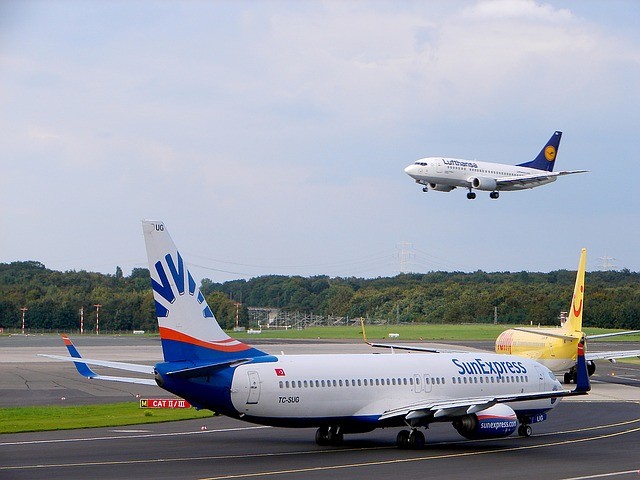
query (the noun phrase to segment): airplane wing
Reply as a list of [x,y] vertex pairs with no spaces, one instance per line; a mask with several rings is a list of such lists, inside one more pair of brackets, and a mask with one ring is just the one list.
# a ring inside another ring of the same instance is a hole
[[418,346],[402,345],[386,343],[374,343],[367,340],[365,327],[363,318],[361,318],[361,323],[363,338],[364,342],[369,345],[373,347],[380,348],[385,348],[409,351],[416,351],[430,353],[468,353],[468,350],[452,349],[445,349],[422,347]]
[[604,338],[613,336],[624,335],[635,334],[640,333],[640,330],[635,330],[633,331],[628,331],[609,333],[600,334],[588,335],[586,336],[587,340],[591,340],[600,338]]
[[421,402],[417,402],[390,409],[384,412],[378,420],[384,420],[402,416],[407,423],[418,422],[423,418],[428,417],[436,418],[461,416],[481,411],[499,403],[509,403],[533,400],[547,399],[588,394],[591,388],[587,368],[584,347],[584,343],[580,342],[578,346],[577,368],[577,384],[574,390],[561,390],[489,396],[460,398]]
[[534,187],[539,185],[539,184],[548,182],[551,178],[565,175],[581,173],[587,173],[587,170],[576,170],[572,171],[566,171],[550,172],[544,171],[544,173],[524,176],[513,178],[515,177],[496,178],[496,183],[498,187],[505,187],[515,185],[519,185],[523,187]]
[[83,358],[66,334],[61,336],[69,352],[70,356],[66,357],[54,355],[39,354],[38,356],[50,358],[63,361],[73,361],[79,373],[86,378],[148,385],[156,385],[154,378],[116,377],[112,376],[100,375],[94,372],[88,365],[97,365],[122,370],[148,374],[154,376],[154,367],[146,365],[88,359]]
[[443,417],[454,417],[474,413],[488,408],[499,403],[509,403],[550,398],[555,398],[588,394],[587,390],[577,388],[573,390],[562,390],[494,396],[461,398],[431,402],[415,403],[388,410],[382,414],[379,420],[384,420],[396,417],[402,417],[407,421],[415,420],[426,417],[440,418]]
[[469,350],[432,348],[419,346],[405,345],[401,345],[385,343],[375,343],[367,341],[366,343],[372,347],[381,348],[388,348],[394,350],[394,349],[408,351],[414,351],[430,353],[469,353]]
[[[640,350],[629,350],[627,351],[615,351],[593,352],[585,353],[587,360],[597,360],[606,359],[615,362],[615,359],[622,358],[627,358],[640,357]],[[587,335],[587,340],[591,340],[615,336],[634,334],[640,333],[640,330],[636,330],[632,331],[627,331],[601,334]]]
[[628,351],[615,351],[597,352],[593,352],[586,354],[586,359],[589,361],[605,359],[611,361],[615,361],[615,359],[624,358],[631,358],[636,357],[640,358],[640,350],[632,350]]

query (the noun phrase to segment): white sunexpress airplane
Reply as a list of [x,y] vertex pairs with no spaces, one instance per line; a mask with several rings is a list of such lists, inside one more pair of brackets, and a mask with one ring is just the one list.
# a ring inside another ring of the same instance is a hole
[[430,157],[421,159],[406,167],[404,171],[419,184],[423,185],[423,191],[433,190],[447,192],[459,187],[468,189],[467,199],[476,199],[476,194],[473,190],[490,191],[491,199],[498,199],[500,191],[511,191],[528,189],[544,185],[555,181],[558,176],[587,172],[586,170],[564,171],[553,172],[555,162],[562,132],[556,131],[549,140],[534,160],[514,166],[505,164],[483,162],[441,157]]
[[[487,353],[397,354],[270,355],[230,337],[221,329],[162,222],[144,220],[143,227],[164,359],[154,366],[139,365],[82,358],[69,339],[63,336],[71,357],[47,356],[74,362],[80,374],[92,379],[138,383],[158,386],[189,401],[193,406],[258,424],[286,427],[317,427],[315,438],[319,445],[340,445],[344,434],[367,432],[377,428],[405,426],[398,434],[397,443],[400,448],[422,448],[426,438],[420,429],[434,422],[450,422],[462,436],[472,439],[505,437],[517,430],[522,437],[532,435],[531,424],[545,420],[547,412],[556,406],[561,397],[586,394],[590,389],[582,343],[578,348],[578,380],[575,390],[564,390],[554,375],[546,367],[530,359]],[[146,374],[148,378],[132,378],[97,375],[88,365],[97,365]]]

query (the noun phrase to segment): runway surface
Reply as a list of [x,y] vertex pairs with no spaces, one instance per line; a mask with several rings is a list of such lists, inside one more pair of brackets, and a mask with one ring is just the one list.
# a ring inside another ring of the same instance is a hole
[[[525,479],[640,478],[640,364],[602,362],[592,379],[593,393],[582,399],[566,399],[550,413],[548,421],[534,425],[534,436],[528,439],[515,436],[500,440],[470,441],[462,439],[449,424],[436,424],[426,431],[427,448],[421,451],[398,450],[395,446],[396,429],[385,429],[359,435],[347,435],[342,447],[319,447],[314,443],[314,429],[282,429],[257,426],[221,417],[202,420],[129,427],[21,434],[0,435],[0,479],[76,479],[143,478],[226,479],[249,478],[323,479],[339,475],[342,480],[366,478],[490,478],[515,477]],[[167,393],[155,387],[92,381],[80,377],[71,363],[49,361],[35,355],[39,353],[67,355],[58,337],[0,337],[0,406],[32,404],[81,404],[136,401],[136,395],[171,397]],[[86,357],[151,364],[162,358],[159,339],[143,337],[88,337],[75,339],[78,348]],[[363,344],[350,342],[258,342],[261,348],[272,353],[366,353],[372,350]],[[596,345],[602,349],[635,349],[639,344],[613,343]],[[465,342],[468,348],[491,349],[489,342]]]
[[208,419],[147,426],[0,436],[0,479],[109,479],[113,478],[194,479],[236,479],[243,478],[324,479],[339,475],[339,479],[456,478],[490,479],[510,477],[522,479],[637,478],[640,465],[640,407],[637,403],[564,402],[553,411],[547,421],[535,426],[534,436],[529,438],[513,437],[489,441],[462,440],[449,424],[434,425],[427,432],[427,447],[420,451],[398,450],[394,445],[397,429],[378,430],[367,434],[346,436],[342,447],[319,447],[314,442],[314,431],[310,429],[293,430],[255,426],[220,417]]
[[[0,407],[28,405],[57,405],[72,404],[76,405],[133,401],[139,396],[152,398],[160,394],[170,397],[166,392],[156,387],[112,382],[89,381],[79,375],[71,362],[61,362],[38,357],[39,353],[67,356],[68,353],[59,336],[22,336],[0,337]],[[159,337],[126,337],[85,335],[72,338],[81,354],[87,358],[147,364],[152,365],[163,359]],[[607,361],[599,361],[596,373],[591,378],[593,385],[599,385],[592,393],[589,399],[614,400],[640,400],[640,364],[621,363],[613,364]],[[300,341],[264,340],[257,337],[248,341],[270,353],[281,354],[356,353],[389,352],[385,349],[373,349],[362,342],[326,340]],[[594,350],[629,350],[640,349],[640,342],[592,342],[588,347]],[[457,342],[456,345],[471,349],[492,351],[494,342]],[[113,370],[94,367],[96,373],[113,374]],[[442,344],[425,343],[420,345],[438,346]]]

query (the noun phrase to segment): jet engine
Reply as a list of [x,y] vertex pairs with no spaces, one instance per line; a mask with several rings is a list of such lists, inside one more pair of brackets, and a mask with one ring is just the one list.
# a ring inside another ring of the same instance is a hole
[[428,185],[429,189],[439,191],[445,192],[449,192],[455,188],[454,186],[446,185],[442,185],[433,183],[429,183]]
[[470,179],[471,186],[476,189],[490,191],[495,191],[497,186],[496,180],[492,178],[482,177],[474,177]]
[[502,438],[510,435],[518,428],[518,421],[515,412],[508,406],[504,404],[498,404],[479,412],[465,415],[454,420],[453,425],[460,435],[468,439],[474,440],[488,438]]

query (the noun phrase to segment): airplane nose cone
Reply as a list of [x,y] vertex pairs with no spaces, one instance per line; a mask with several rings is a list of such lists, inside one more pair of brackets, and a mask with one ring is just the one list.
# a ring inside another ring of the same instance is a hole
[[419,166],[414,164],[410,164],[412,165],[407,166],[404,170],[405,173],[413,178],[417,178],[416,177],[419,173]]

